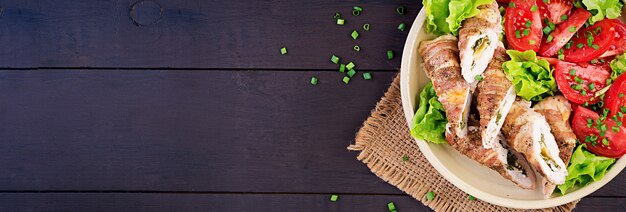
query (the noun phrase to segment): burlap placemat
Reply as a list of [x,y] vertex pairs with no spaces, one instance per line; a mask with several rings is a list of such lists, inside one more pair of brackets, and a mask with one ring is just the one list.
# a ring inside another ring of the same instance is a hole
[[[442,177],[429,163],[422,154],[411,136],[407,126],[402,108],[399,83],[400,79],[398,74],[384,96],[377,104],[370,117],[364,122],[363,126],[356,135],[355,144],[348,146],[349,150],[361,151],[357,158],[368,166],[374,174],[436,211],[522,211],[498,206],[479,200],[470,201],[467,194],[456,187]],[[571,211],[579,200],[561,206],[533,211]],[[430,191],[436,192],[435,200],[427,200],[425,194]],[[409,157],[408,161],[402,160],[405,155]]]

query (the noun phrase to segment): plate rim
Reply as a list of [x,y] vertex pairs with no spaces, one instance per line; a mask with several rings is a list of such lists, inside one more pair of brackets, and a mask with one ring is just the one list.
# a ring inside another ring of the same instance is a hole
[[[523,200],[500,197],[484,191],[466,183],[460,178],[449,170],[430,149],[430,145],[435,145],[419,139],[413,138],[422,153],[428,161],[438,172],[445,179],[464,192],[470,194],[479,199],[496,205],[513,208],[522,209],[537,209],[553,207],[565,204],[587,196],[605,185],[620,173],[626,166],[626,157],[620,157],[602,179],[565,195],[552,198],[536,200]],[[400,72],[400,85],[402,104],[404,114],[409,130],[414,112],[413,98],[418,98],[409,96],[409,76],[412,70],[410,64],[414,54],[417,54],[417,47],[419,43],[417,36],[424,27],[426,16],[423,6],[413,23],[406,40],[403,51]],[[416,71],[422,71],[419,67]]]

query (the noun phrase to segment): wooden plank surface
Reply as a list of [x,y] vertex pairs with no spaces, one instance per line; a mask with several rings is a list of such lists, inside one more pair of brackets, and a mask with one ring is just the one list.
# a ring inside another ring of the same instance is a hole
[[[110,71],[76,70],[48,70],[30,71],[0,71],[0,134],[0,191],[191,191],[214,192],[264,192],[400,194],[401,192],[376,177],[361,163],[355,159],[356,153],[345,150],[364,119],[387,88],[395,73],[385,72],[373,72],[374,80],[366,81],[359,77],[348,85],[339,82],[341,74],[336,72],[254,71],[146,71],[126,70]],[[593,196],[623,196],[626,179],[623,174]],[[313,86],[308,82],[313,75],[320,77],[320,84]]]
[[[0,18],[0,68],[67,67],[160,68],[191,68],[214,69],[246,68],[263,69],[335,69],[336,65],[329,62],[331,55],[336,54],[347,62],[354,61],[361,70],[398,70],[401,53],[408,30],[401,32],[396,27],[403,22],[410,25],[419,11],[421,1],[409,0],[400,1],[376,0],[358,2],[343,0],[295,1],[289,0],[246,1],[240,0],[218,1],[188,0],[168,1],[151,0],[101,1],[67,0],[52,0],[48,1],[26,0],[14,1],[0,0],[0,5],[3,9]],[[340,12],[346,20],[346,25],[338,26],[333,19],[334,12]],[[365,11],[357,17],[351,15],[352,7],[358,5]],[[405,5],[408,13],[403,16],[396,14],[396,6]],[[396,52],[396,59],[389,61],[386,55],[388,48]],[[350,34],[356,28],[362,35],[356,40],[352,40]],[[280,47],[287,47],[289,52],[285,57],[279,54]],[[371,24],[370,31],[364,31],[361,26],[366,23]],[[358,53],[351,49],[358,44],[362,50]]]
[[[385,72],[373,72],[374,80],[364,81],[359,74],[348,86],[340,82],[342,74],[335,72],[237,71],[148,71],[122,70],[118,71],[52,70],[18,71],[0,71],[0,134],[0,190],[133,190],[162,191],[314,192],[379,193],[401,193],[380,180],[355,158],[357,154],[346,150],[358,128],[387,87],[395,73]],[[312,75],[319,76],[319,84],[313,87],[309,82]]]
[[[329,194],[202,194],[124,193],[0,193],[0,210],[5,211],[148,211],[245,211],[253,212],[280,211],[316,212],[325,211],[333,212],[346,211],[373,212],[388,211],[387,202],[393,202],[399,211],[433,211],[407,195],[339,195],[339,200],[335,202],[329,201]],[[609,198],[589,197],[582,200],[573,211],[579,212],[596,211],[611,212],[620,210],[626,202],[626,198]]]

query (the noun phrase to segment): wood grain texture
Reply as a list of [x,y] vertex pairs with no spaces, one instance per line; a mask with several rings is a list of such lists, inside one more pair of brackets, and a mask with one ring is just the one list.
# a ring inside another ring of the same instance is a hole
[[[228,71],[133,71],[46,70],[30,71],[0,71],[0,151],[0,190],[68,190],[179,191],[294,192],[401,193],[397,189],[380,180],[355,158],[357,153],[346,150],[358,128],[387,88],[395,73],[387,72],[373,72],[374,80],[364,81],[359,73],[348,86],[341,82],[341,72]],[[313,87],[309,81],[315,74],[319,79],[319,84]]]
[[408,196],[402,195],[339,195],[339,200],[335,202],[328,201],[330,194],[144,194],[110,193],[101,194],[97,193],[46,193],[42,194],[32,193],[20,193],[14,194],[0,193],[0,210],[5,211],[110,211],[236,211],[256,212],[277,211],[319,212],[324,211],[361,211],[365,212],[374,211],[388,211],[387,203],[392,201],[400,211],[431,211],[430,209]]
[[[179,194],[113,193],[0,193],[0,210],[5,211],[148,211],[245,211],[253,212],[280,211],[318,212],[323,211],[346,211],[373,212],[388,211],[386,203],[393,202],[398,211],[433,211],[407,195],[352,195],[340,194],[337,202],[328,201],[330,194]],[[626,198],[607,198],[589,197],[582,200],[573,211],[577,212],[600,211],[606,212],[621,211]]]
[[[338,66],[329,62],[331,55],[336,54],[345,62],[354,61],[360,70],[398,70],[402,50],[408,30],[401,32],[396,28],[401,22],[410,25],[419,11],[421,1],[408,0],[391,2],[387,0],[353,1],[320,0],[313,1],[274,0],[252,1],[240,0],[218,1],[188,0],[169,1],[155,0],[127,0],[105,1],[63,0],[40,1],[32,0],[11,1],[0,0],[3,9],[0,19],[0,68],[66,67],[151,68],[190,68],[213,69],[245,68],[264,69],[334,69]],[[340,12],[346,20],[346,25],[338,26],[333,19],[334,12]],[[365,11],[358,17],[351,15],[352,6],[361,6]],[[396,6],[406,5],[408,13],[403,16],[396,14]],[[390,49],[396,52],[395,60],[387,60],[386,52]],[[360,32],[360,37],[353,41],[349,34],[355,29]],[[279,53],[280,47],[287,47],[289,52],[286,56]],[[371,24],[370,31],[364,31],[361,26],[366,23]],[[360,53],[352,50],[354,44],[361,47]]]

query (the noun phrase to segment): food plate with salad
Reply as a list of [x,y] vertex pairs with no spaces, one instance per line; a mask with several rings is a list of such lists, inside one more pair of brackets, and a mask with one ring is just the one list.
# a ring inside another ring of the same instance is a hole
[[623,1],[615,0],[423,0],[423,8],[418,15],[406,41],[401,65],[401,88],[403,107],[408,126],[422,153],[441,175],[460,189],[477,198],[501,206],[526,209],[543,208],[561,205],[586,196],[606,184],[623,170],[626,165],[626,92],[626,36],[626,25],[624,21]]

